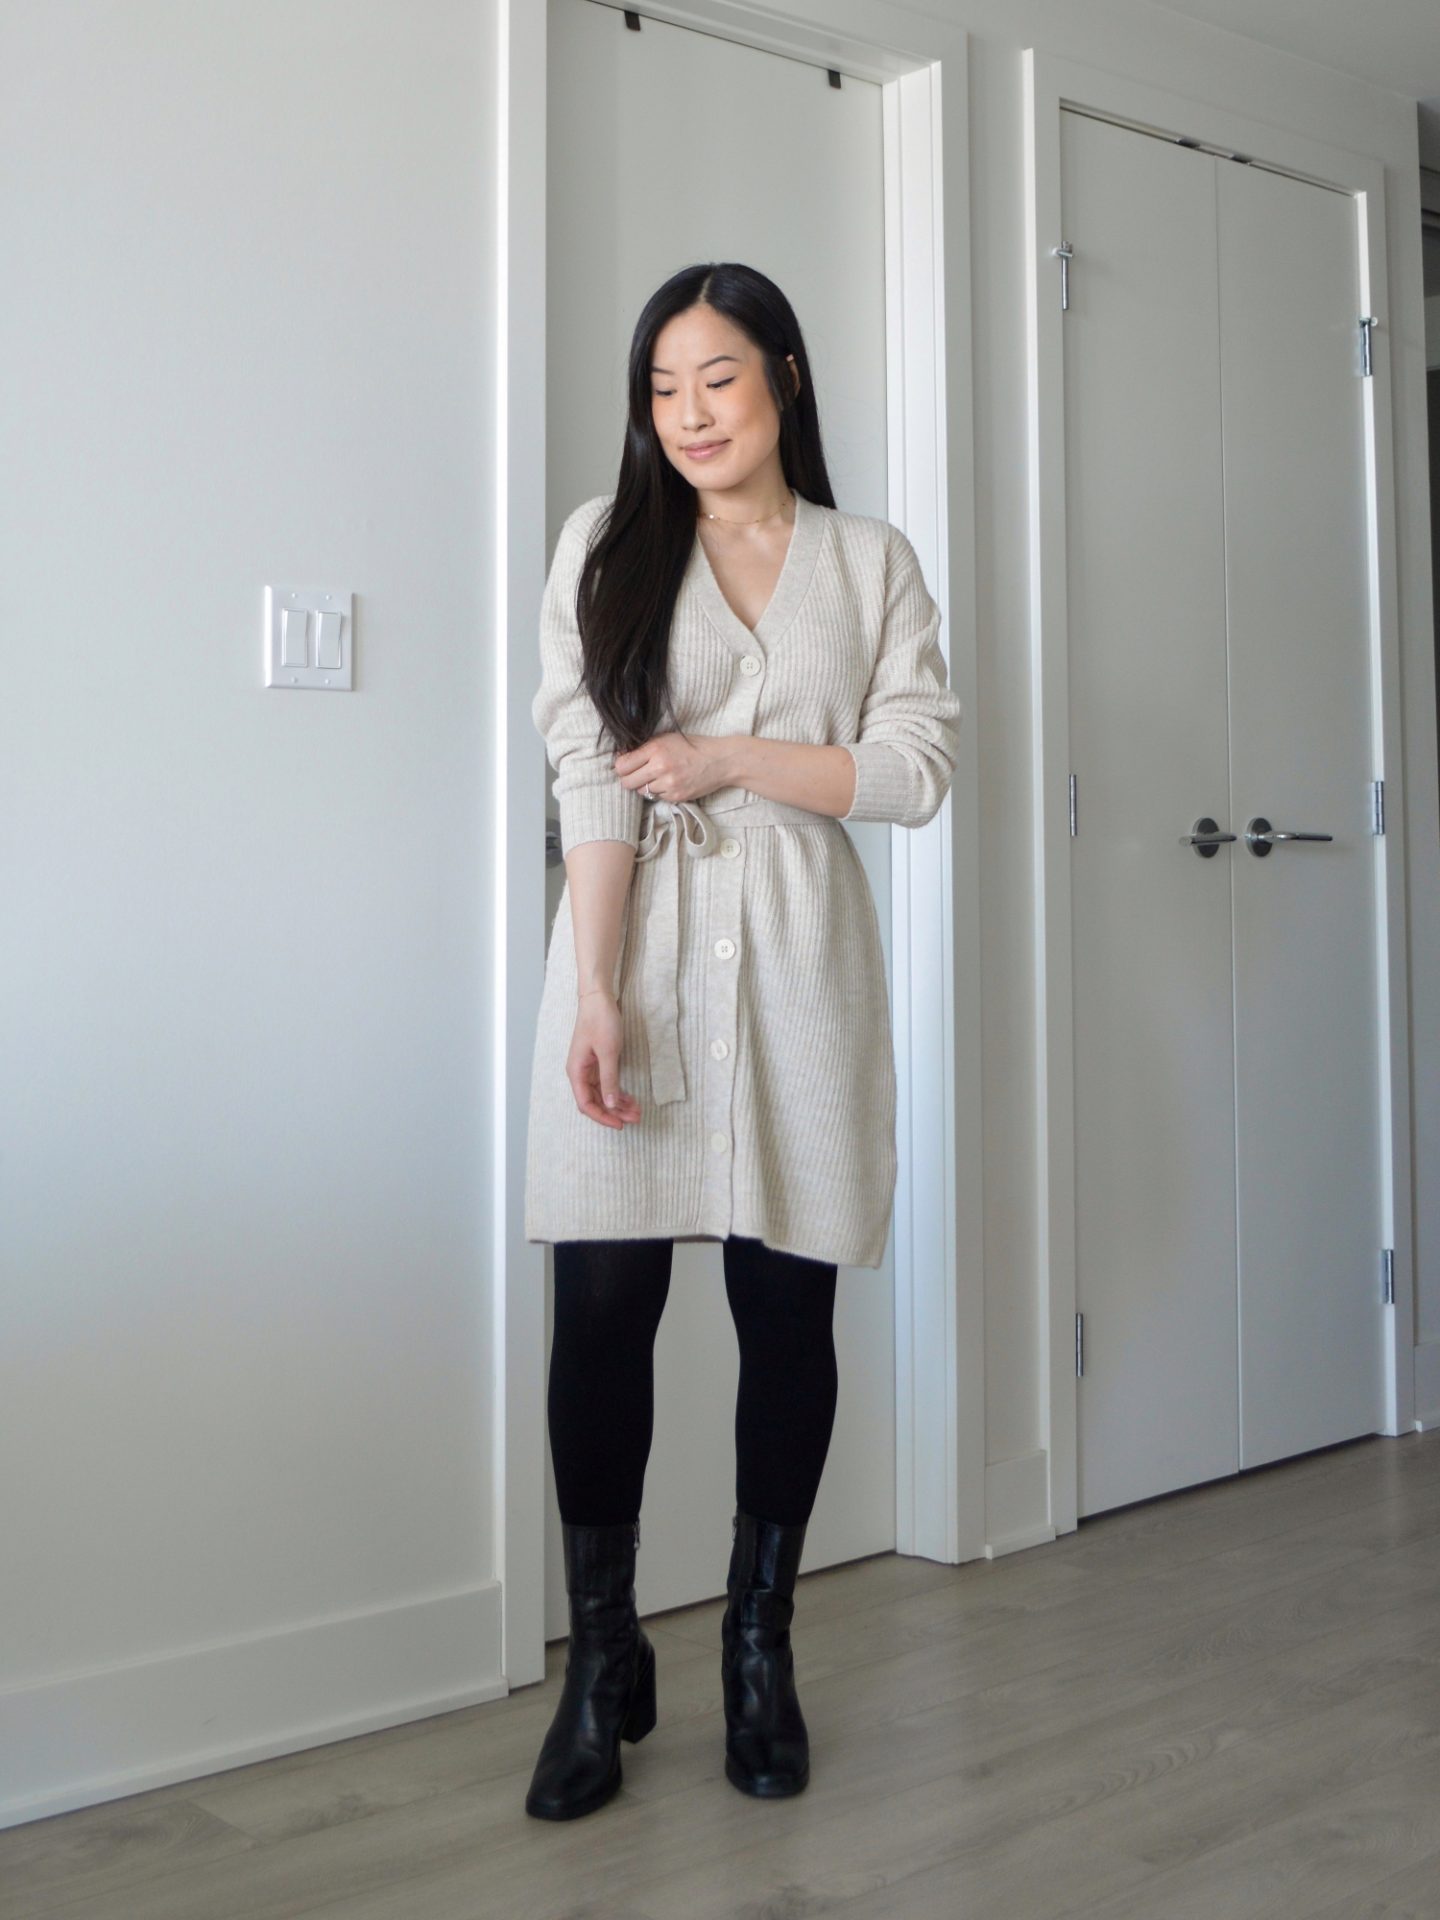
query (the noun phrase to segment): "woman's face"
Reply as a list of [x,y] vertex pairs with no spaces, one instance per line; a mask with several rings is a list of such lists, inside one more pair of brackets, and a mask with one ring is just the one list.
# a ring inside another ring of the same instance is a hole
[[773,462],[777,478],[780,418],[766,381],[763,356],[746,334],[708,305],[700,304],[670,319],[656,337],[651,370],[651,403],[654,428],[669,460],[695,488],[721,492],[740,485]]

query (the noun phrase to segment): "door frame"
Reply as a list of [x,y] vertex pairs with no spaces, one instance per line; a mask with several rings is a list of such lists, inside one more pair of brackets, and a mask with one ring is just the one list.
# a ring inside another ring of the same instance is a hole
[[1132,79],[1030,48],[1023,53],[1029,469],[1030,638],[1034,696],[1034,754],[1036,1017],[1039,1034],[1036,1147],[1043,1337],[1047,1344],[1049,1481],[1052,1525],[1057,1534],[1074,1529],[1078,1514],[1074,1078],[1063,339],[1055,246],[1063,240],[1059,114],[1070,106],[1147,132],[1182,136],[1350,195],[1356,202],[1362,312],[1372,314],[1372,376],[1364,381],[1374,778],[1385,780],[1385,832],[1379,837],[1380,901],[1376,927],[1383,1229],[1394,1256],[1394,1301],[1382,1309],[1379,1248],[1375,1277],[1377,1311],[1385,1311],[1383,1432],[1393,1436],[1415,1425],[1414,1301],[1407,940],[1399,630],[1383,167],[1380,162]]
[[[979,863],[968,145],[968,35],[943,21],[900,13],[880,0],[850,0],[843,32],[827,16],[827,1],[652,0],[642,15],[805,61],[882,86],[887,360],[888,516],[911,537],[943,613],[941,640],[966,715],[950,797],[924,829],[893,829],[891,946],[899,1172],[894,1213],[897,1551],[954,1563],[985,1553],[985,1415],[981,1184]],[[481,1232],[493,1275],[493,1528],[503,1600],[503,1671],[511,1687],[544,1677],[544,1247],[525,1241],[523,1198],[531,1054],[544,976],[546,767],[530,714],[547,549],[545,418],[547,5],[530,0],[499,0],[496,246],[498,304],[493,488],[497,514],[494,715],[492,778],[493,911],[489,1217]]]

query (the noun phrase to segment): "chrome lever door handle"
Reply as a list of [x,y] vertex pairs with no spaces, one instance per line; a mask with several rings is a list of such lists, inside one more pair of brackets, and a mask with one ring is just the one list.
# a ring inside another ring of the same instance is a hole
[[1260,858],[1268,855],[1274,844],[1286,841],[1312,841],[1331,842],[1335,836],[1325,833],[1275,830],[1264,816],[1257,816],[1248,823],[1245,837],[1251,852]]
[[1194,830],[1189,834],[1180,836],[1180,844],[1193,846],[1201,858],[1213,858],[1221,844],[1237,840],[1238,835],[1219,830],[1216,822],[1208,817],[1202,817],[1195,822]]

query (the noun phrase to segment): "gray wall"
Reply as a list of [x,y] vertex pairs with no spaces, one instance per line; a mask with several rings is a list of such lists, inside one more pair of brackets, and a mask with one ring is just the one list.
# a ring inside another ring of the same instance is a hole
[[[52,1767],[147,1765],[171,1740],[152,1694],[173,1668],[216,1694],[206,1740],[235,1745],[290,1731],[487,1677],[493,1544],[489,1278],[481,1262],[487,1021],[484,779],[492,475],[494,24],[491,0],[0,0],[0,656],[0,1688],[48,1688],[9,1703],[1,1766],[21,1796],[53,1779],[42,1730],[71,1715],[70,1675],[125,1675],[113,1716],[81,1698],[76,1740]],[[347,694],[266,690],[261,673],[262,588],[282,578],[357,590],[357,689]],[[196,1648],[260,1636],[254,1660],[316,1667],[289,1642],[353,1612],[376,1617],[361,1673],[318,1688],[193,1670]],[[467,1595],[474,1631],[463,1661],[435,1659],[431,1598]]]

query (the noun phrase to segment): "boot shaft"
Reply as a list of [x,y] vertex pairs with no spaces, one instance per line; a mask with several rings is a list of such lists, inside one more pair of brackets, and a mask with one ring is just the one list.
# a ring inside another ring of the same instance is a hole
[[722,1629],[727,1635],[739,1628],[772,1636],[783,1645],[794,1613],[793,1595],[808,1523],[786,1524],[761,1519],[737,1508],[732,1523],[732,1553],[727,1582],[727,1607]]
[[640,1521],[636,1520],[597,1526],[561,1522],[566,1587],[569,1594],[597,1599],[633,1599],[634,1577],[640,1537]]
[[639,1520],[612,1525],[595,1526],[561,1523],[572,1651],[577,1644],[616,1647],[634,1642],[639,1629],[634,1583],[639,1537]]

